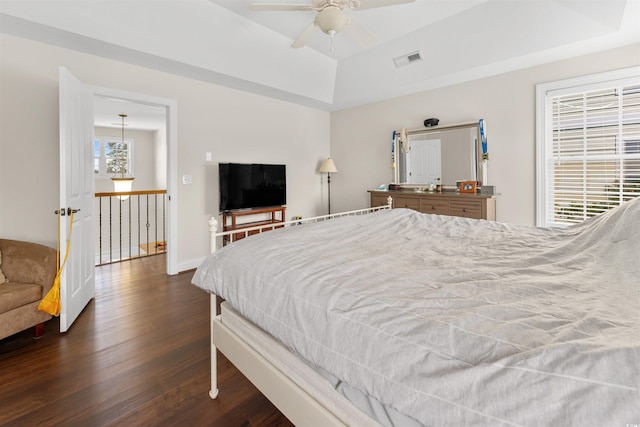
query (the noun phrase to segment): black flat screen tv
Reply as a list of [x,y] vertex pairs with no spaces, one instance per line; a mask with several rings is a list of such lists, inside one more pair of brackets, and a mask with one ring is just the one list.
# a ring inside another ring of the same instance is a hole
[[267,207],[281,206],[286,204],[286,165],[261,164],[219,163],[219,168],[220,212],[234,210]]

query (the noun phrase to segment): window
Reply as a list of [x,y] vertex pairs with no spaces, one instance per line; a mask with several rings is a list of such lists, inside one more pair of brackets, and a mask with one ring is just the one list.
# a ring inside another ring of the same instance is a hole
[[537,86],[537,226],[553,226],[574,224],[612,208],[627,200],[640,195],[640,67]]
[[110,137],[96,137],[94,141],[94,173],[96,178],[101,178],[108,179],[117,174],[126,173],[130,175],[134,175],[133,166],[133,147],[134,139],[124,138],[124,144],[122,138]]

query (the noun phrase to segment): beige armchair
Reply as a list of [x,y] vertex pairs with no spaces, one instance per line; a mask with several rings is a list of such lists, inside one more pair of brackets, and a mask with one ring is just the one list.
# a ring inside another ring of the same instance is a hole
[[57,265],[55,249],[39,244],[14,240],[0,239],[0,282],[6,277],[5,283],[0,283],[0,340],[4,338],[34,326],[34,337],[40,337],[44,332],[44,322],[51,319],[51,315],[38,310],[38,305],[51,287],[56,275]]

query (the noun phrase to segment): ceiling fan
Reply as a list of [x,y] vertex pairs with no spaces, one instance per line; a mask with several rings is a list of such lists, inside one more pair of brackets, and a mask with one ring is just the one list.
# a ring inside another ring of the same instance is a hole
[[414,2],[416,0],[311,0],[311,4],[304,5],[265,3],[252,3],[252,9],[262,11],[306,11],[315,10],[317,14],[314,20],[298,37],[291,46],[297,48],[304,46],[311,38],[318,27],[331,37],[331,50],[333,50],[333,36],[343,29],[362,47],[372,46],[375,42],[375,37],[360,24],[346,13],[344,9],[362,10],[382,7]]

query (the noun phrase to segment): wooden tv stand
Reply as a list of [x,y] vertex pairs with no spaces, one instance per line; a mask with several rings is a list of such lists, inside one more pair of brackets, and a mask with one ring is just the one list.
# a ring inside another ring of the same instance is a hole
[[[268,230],[283,227],[283,225],[276,225],[285,221],[285,214],[286,206],[275,207],[248,209],[229,211],[222,212],[223,218],[223,231],[242,230],[252,227],[273,224],[275,225],[271,228],[267,229]],[[259,234],[259,230],[235,233],[224,237],[223,242],[225,245],[231,241],[240,240],[248,235]],[[252,216],[257,216],[262,214],[266,219],[238,223],[238,219],[243,217]]]

